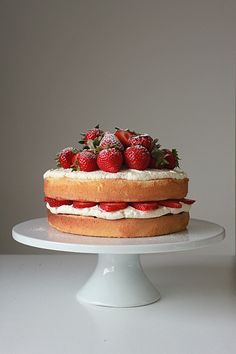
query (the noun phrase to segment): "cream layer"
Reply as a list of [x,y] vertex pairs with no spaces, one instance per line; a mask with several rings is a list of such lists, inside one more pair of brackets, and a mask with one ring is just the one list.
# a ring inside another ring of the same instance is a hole
[[182,212],[189,212],[191,205],[181,202],[182,206],[181,208],[172,208],[161,206],[154,210],[148,211],[141,211],[136,209],[131,206],[129,206],[126,208],[118,211],[110,212],[105,211],[99,207],[99,205],[94,206],[89,208],[74,208],[73,205],[64,205],[57,207],[52,207],[46,202],[46,207],[54,214],[67,214],[85,216],[91,216],[104,219],[113,220],[121,219],[126,218],[153,218],[162,216],[168,214],[178,214]]
[[133,169],[125,169],[120,171],[116,173],[111,173],[100,170],[93,171],[89,172],[81,171],[72,171],[72,169],[67,169],[59,168],[57,169],[52,169],[47,171],[44,175],[44,179],[50,177],[57,178],[61,178],[66,177],[74,179],[89,180],[113,179],[136,180],[141,180],[145,181],[148,180],[165,179],[169,178],[174,179],[182,179],[187,178],[187,174],[183,171],[177,169],[171,170],[147,169],[142,171]]

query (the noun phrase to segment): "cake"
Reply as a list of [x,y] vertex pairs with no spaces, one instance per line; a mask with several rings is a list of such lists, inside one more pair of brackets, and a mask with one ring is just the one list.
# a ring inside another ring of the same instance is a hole
[[136,133],[130,130],[117,129],[114,133],[104,132],[97,126],[86,132],[80,142],[81,148],[68,147],[59,152],[57,156],[57,168],[48,170],[44,175],[44,187],[45,199],[48,215],[48,221],[51,226],[63,232],[88,236],[115,237],[150,237],[170,234],[185,230],[189,221],[189,210],[194,201],[186,198],[188,191],[188,177],[179,167],[179,157],[176,149],[162,149],[157,138],[153,139],[150,135]]

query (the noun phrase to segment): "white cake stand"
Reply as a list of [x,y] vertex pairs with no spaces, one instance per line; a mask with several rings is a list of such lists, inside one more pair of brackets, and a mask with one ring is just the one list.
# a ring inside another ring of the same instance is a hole
[[158,253],[188,250],[209,245],[217,242],[223,239],[225,234],[223,227],[206,221],[191,219],[187,231],[177,233],[166,236],[122,239],[118,238],[87,237],[62,233],[49,226],[46,218],[41,218],[30,220],[17,225],[13,228],[12,233],[14,239],[19,242],[31,246],[46,249],[61,251],[80,253],[94,253],[98,254],[98,261],[94,272],[83,287],[77,292],[77,298],[80,302],[84,302],[102,306],[119,307],[132,307],[146,305],[154,302],[160,299],[160,294],[144,273],[140,261],[140,254]]

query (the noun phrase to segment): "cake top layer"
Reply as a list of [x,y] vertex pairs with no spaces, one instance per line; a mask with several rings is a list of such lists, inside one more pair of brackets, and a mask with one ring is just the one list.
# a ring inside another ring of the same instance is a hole
[[[137,133],[128,129],[122,129],[116,128],[115,132],[111,132],[100,130],[99,125],[81,134],[83,139],[79,141],[80,147],[76,148],[72,147],[68,147],[60,151],[56,156],[58,170],[49,173],[59,176],[66,175],[69,177],[75,177],[88,179],[113,178],[136,179],[177,178],[183,178],[181,173],[174,170],[179,167],[179,157],[176,149],[162,148],[158,138],[154,138],[147,134]],[[90,173],[92,177],[85,177],[84,173]],[[116,176],[107,177],[106,174],[116,174]],[[145,173],[139,173],[139,171],[145,171]]]
[[49,170],[44,174],[44,178],[50,178],[48,177],[57,178],[61,178],[65,177],[75,179],[89,180],[112,179],[138,180],[150,180],[171,178],[174,179],[182,179],[187,178],[186,173],[180,170],[175,169],[173,170],[147,169],[145,170],[125,169],[115,173],[108,173],[104,171],[100,170],[93,171],[89,172],[81,171],[74,171],[71,169],[58,168]]

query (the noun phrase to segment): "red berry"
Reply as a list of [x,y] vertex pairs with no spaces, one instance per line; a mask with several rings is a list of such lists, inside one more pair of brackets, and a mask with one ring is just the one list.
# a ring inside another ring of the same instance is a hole
[[72,160],[72,167],[78,169],[79,165],[79,164],[78,160],[79,156],[80,153],[77,153],[73,155]]
[[115,133],[115,135],[121,142],[125,147],[129,146],[129,140],[131,137],[136,135],[135,133],[127,129],[128,130],[124,130],[118,129]]
[[160,149],[160,145],[157,138],[155,140],[154,138],[152,145],[150,155],[151,153],[151,159],[149,167],[152,168],[156,168],[154,169],[160,168],[161,164],[165,161],[164,158],[165,153]]
[[110,148],[100,151],[100,153],[98,155],[97,160],[97,164],[100,169],[107,172],[115,173],[119,171],[121,167],[123,160],[123,158],[122,153],[114,148]]
[[78,169],[79,167],[79,154],[80,154],[78,151],[77,153],[73,155],[71,164],[73,168]]
[[97,127],[96,127],[92,129],[90,129],[90,130],[86,132],[85,136],[85,140],[84,141],[86,145],[88,141],[89,140],[93,140],[98,137],[100,137],[103,133],[104,132]]
[[187,199],[188,198],[184,198],[180,200],[182,201],[180,202],[186,203],[184,204],[189,204],[190,205],[196,202],[195,200]]
[[58,160],[59,166],[63,167],[65,169],[70,168],[72,164],[72,159],[74,155],[74,148],[70,147],[68,147],[64,149],[58,154]]
[[177,149],[168,150],[170,149],[163,149],[162,151],[164,154],[164,161],[160,164],[161,165],[157,167],[159,168],[170,169],[174,169],[175,167],[179,167],[179,162],[178,164],[179,159],[178,154],[176,150]]
[[105,148],[115,148],[121,151],[125,150],[124,149],[124,147],[118,138],[113,134],[112,133],[106,132],[100,142],[99,146],[104,149]]
[[72,201],[68,200],[60,200],[48,197],[46,197],[45,196],[44,201],[50,205],[50,207],[59,207],[63,205],[71,205],[72,203]]
[[176,200],[164,200],[162,201],[158,201],[158,203],[159,205],[171,208],[180,208],[182,207],[182,203],[181,205],[180,201]]
[[88,172],[93,171],[98,169],[97,163],[96,160],[96,155],[93,151],[87,150],[83,150],[82,152],[78,153],[74,159],[73,167],[74,165],[74,167],[79,169],[79,170]]
[[158,168],[158,165],[157,160],[152,157],[151,157],[149,165],[149,168],[155,168],[153,169]]
[[76,208],[89,208],[94,206],[98,203],[92,202],[85,202],[77,201],[73,201],[73,207]]
[[153,140],[149,135],[145,134],[141,135],[139,135],[129,138],[129,144],[130,146],[137,145],[141,145],[145,147],[150,151],[152,147]]
[[127,206],[128,208],[128,203],[124,202],[103,202],[99,204],[100,208],[108,212],[111,212],[121,210],[126,208]]
[[131,203],[131,206],[136,209],[143,211],[148,211],[157,209],[159,207],[158,202],[133,202],[135,203]]
[[148,166],[150,162],[150,154],[148,150],[143,146],[139,145],[135,145],[135,146],[128,147],[125,151],[124,156],[125,154],[125,160],[128,167],[132,169],[143,170],[145,170]]

